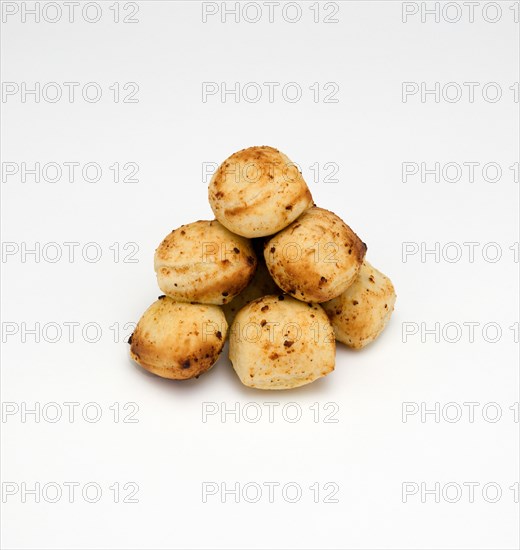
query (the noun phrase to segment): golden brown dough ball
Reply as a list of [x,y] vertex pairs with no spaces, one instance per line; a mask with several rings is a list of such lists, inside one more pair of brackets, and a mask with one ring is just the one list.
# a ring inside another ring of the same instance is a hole
[[250,303],[239,311],[230,330],[230,340],[229,357],[237,374],[244,385],[260,389],[290,389],[310,383],[334,370],[335,362],[335,342],[333,329],[327,316],[321,306],[298,301],[286,295],[270,295],[258,299]]
[[171,379],[187,379],[197,377],[212,367],[217,360],[225,342],[228,326],[221,308],[213,305],[179,303],[166,296],[161,297],[148,308],[139,321],[134,332],[130,338],[130,355],[139,365],[156,375]]
[[155,252],[155,269],[159,287],[167,295],[179,302],[195,302],[211,304],[223,304],[229,302],[247,286],[254,274],[258,262],[250,240],[232,233],[217,221],[212,221],[199,221],[185,225],[173,231],[164,239]]
[[211,179],[208,191],[209,201],[216,218],[232,232],[247,237],[257,237],[271,235],[287,226],[312,204],[312,196],[297,166],[285,155],[276,149],[266,146],[255,146],[236,152],[223,162]]
[[396,298],[394,287],[390,279],[365,261],[362,266],[360,271],[354,282],[344,293],[332,300],[322,304],[330,319],[334,328],[337,340],[353,348],[362,348],[377,338],[386,325],[393,311]]
[[264,254],[267,266],[274,280],[279,287],[299,300],[319,303],[332,299],[345,291],[355,278],[362,264],[366,251],[366,246],[352,230],[335,214],[322,208],[314,207],[309,209],[290,225],[265,243]]

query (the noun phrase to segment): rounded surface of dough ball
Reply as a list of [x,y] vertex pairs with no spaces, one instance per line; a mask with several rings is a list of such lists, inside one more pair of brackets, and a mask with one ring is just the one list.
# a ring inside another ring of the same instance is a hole
[[366,246],[352,230],[335,214],[322,208],[314,207],[309,209],[290,225],[265,243],[264,254],[267,266],[276,284],[286,292],[299,300],[319,303],[332,299],[345,291],[355,278],[362,264],[366,251]]
[[154,263],[158,284],[162,292],[179,302],[195,302],[220,305],[229,302],[247,286],[254,274],[258,262],[250,240],[232,233],[217,221],[199,221],[185,225],[171,232],[161,243],[155,253]]
[[225,342],[228,327],[221,307],[211,305],[179,303],[166,296],[160,298],[149,307],[142,316],[129,340],[131,357],[143,368],[163,378],[176,379],[187,379],[197,377],[212,367],[217,360]]
[[362,266],[359,273],[354,282],[344,293],[332,300],[324,303],[322,305],[329,317],[334,328],[337,340],[353,348],[362,348],[377,338],[385,327],[393,311],[396,298],[394,287],[390,279],[365,261]]
[[230,340],[229,357],[237,374],[244,385],[255,388],[280,390],[293,388],[310,383],[334,370],[335,362],[335,340],[332,326],[323,309],[317,304],[308,304],[294,299],[286,295],[270,295],[255,300],[240,310],[230,330]]
[[248,237],[260,237],[274,234],[288,225],[304,211],[312,205],[312,196],[297,166],[285,155],[276,149],[268,146],[255,146],[234,153],[220,165],[210,181],[208,192],[209,201],[216,218],[232,232]]

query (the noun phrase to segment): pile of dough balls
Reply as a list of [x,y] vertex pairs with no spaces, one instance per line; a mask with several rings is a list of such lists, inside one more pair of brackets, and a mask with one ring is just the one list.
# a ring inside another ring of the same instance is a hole
[[146,310],[129,340],[131,357],[143,368],[161,377],[172,379],[195,379],[215,364],[229,335],[229,358],[243,385],[260,389],[290,389],[309,383],[334,371],[336,340],[352,348],[362,348],[377,338],[387,323],[394,308],[396,296],[391,280],[365,260],[367,246],[348,225],[335,213],[316,206],[299,169],[287,156],[272,147],[260,146],[245,149],[233,154],[219,166],[209,185],[209,201],[216,219],[183,225],[166,236],[155,252],[154,262],[158,285],[164,294]]

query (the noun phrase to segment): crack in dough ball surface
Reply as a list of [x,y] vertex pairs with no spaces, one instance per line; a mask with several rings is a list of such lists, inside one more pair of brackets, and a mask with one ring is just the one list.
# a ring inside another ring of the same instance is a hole
[[220,305],[229,302],[245,288],[253,277],[258,262],[250,240],[232,233],[217,221],[199,221],[185,225],[171,232],[161,243],[155,253],[154,261],[158,284],[162,292],[179,302],[195,302]]
[[237,374],[244,385],[254,388],[278,390],[294,388],[307,384],[332,372],[335,365],[335,340],[332,326],[324,310],[317,304],[308,304],[294,299],[286,295],[270,295],[255,300],[240,310],[230,330],[229,357]]
[[352,230],[335,214],[322,208],[311,207],[290,225],[265,243],[264,255],[268,269],[277,285],[285,291],[299,300],[320,303],[330,300],[345,291],[355,278],[360,268],[366,253],[366,246]]
[[133,360],[146,370],[163,378],[176,379],[188,379],[196,377],[210,369],[219,357],[225,342],[228,326],[223,311],[219,306],[211,305],[178,303],[166,296],[160,298],[147,309],[139,321],[130,339],[130,354]]
[[297,166],[284,154],[270,146],[255,146],[234,153],[220,165],[210,181],[208,192],[209,201],[216,218],[232,232],[247,237],[258,237],[272,235],[288,225],[313,204],[311,194]]
[[390,279],[365,261],[362,266],[359,273],[354,282],[344,293],[332,300],[322,304],[330,319],[334,328],[337,340],[353,348],[362,348],[376,339],[385,327],[393,311],[396,298],[394,287]]

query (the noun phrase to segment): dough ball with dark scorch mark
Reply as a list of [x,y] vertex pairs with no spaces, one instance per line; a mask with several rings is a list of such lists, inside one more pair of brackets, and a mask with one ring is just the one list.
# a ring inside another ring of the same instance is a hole
[[363,262],[367,247],[348,225],[335,214],[322,208],[312,207],[306,211],[290,225],[265,243],[264,254],[266,263],[270,273],[277,285],[298,300],[321,303],[334,298],[344,292],[354,280]]
[[134,332],[129,340],[131,358],[145,369],[163,378],[176,379],[188,379],[196,377],[210,369],[217,360],[223,348],[227,333],[228,326],[222,309],[215,305],[179,303],[166,296],[162,296],[147,309],[139,321]]

